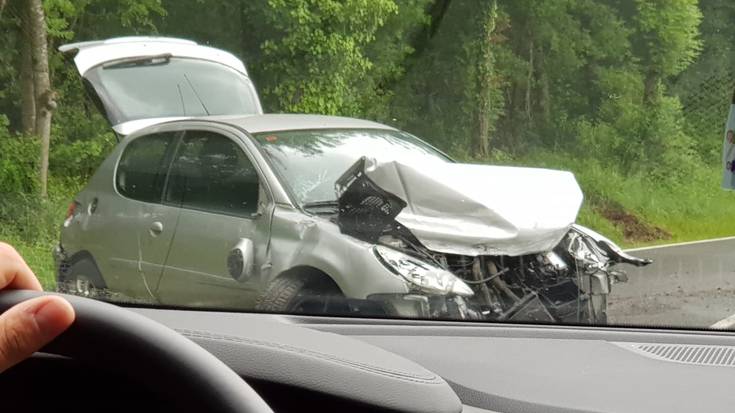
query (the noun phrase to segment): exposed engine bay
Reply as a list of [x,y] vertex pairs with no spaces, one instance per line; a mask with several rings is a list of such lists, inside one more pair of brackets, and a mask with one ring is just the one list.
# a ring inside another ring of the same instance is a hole
[[[519,256],[472,256],[438,253],[427,249],[403,227],[396,225],[379,238],[379,243],[434,264],[458,277],[473,290],[472,296],[465,298],[467,305],[466,317],[502,321],[562,322],[569,323],[606,323],[607,297],[613,284],[628,281],[624,271],[612,268],[619,263],[627,263],[639,266],[649,265],[651,261],[627,256],[610,249],[606,251],[580,227],[574,226],[553,251]],[[433,318],[446,318],[448,309],[434,308],[427,316]]]
[[[428,318],[457,318],[511,321],[582,323],[606,323],[607,297],[614,283],[628,281],[625,272],[614,267],[621,263],[644,266],[652,261],[629,256],[611,241],[591,230],[573,223],[579,206],[574,211],[572,221],[564,225],[563,230],[548,250],[536,251],[532,249],[520,254],[459,254],[431,249],[397,218],[409,203],[375,182],[368,172],[376,166],[363,157],[337,181],[338,213],[335,219],[343,233],[375,244],[374,251],[377,257],[416,287],[416,299],[423,303],[422,315]],[[506,238],[502,243],[507,251],[519,251],[519,246],[530,245],[524,238],[515,245]],[[548,240],[551,233],[560,231],[558,219],[540,236]],[[448,212],[456,222],[461,215]],[[506,228],[515,224],[506,218]],[[559,191],[561,197],[571,191]],[[581,202],[572,199],[572,206]],[[551,201],[550,205],[564,204]],[[539,234],[538,226],[532,229]],[[524,233],[522,228],[515,233]]]

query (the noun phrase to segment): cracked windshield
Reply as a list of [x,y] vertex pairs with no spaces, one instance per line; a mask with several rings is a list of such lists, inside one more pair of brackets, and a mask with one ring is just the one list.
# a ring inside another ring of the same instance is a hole
[[735,112],[733,104],[735,49],[735,3],[730,0],[299,0],[287,1],[41,0],[43,20],[28,18],[20,2],[0,1],[0,239],[17,247],[48,289],[128,305],[332,316],[523,323],[735,329]]

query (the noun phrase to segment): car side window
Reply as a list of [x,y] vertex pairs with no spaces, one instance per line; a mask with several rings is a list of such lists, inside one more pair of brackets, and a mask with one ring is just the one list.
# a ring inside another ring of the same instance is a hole
[[169,176],[165,199],[167,203],[174,204],[185,208],[201,210],[209,212],[249,217],[258,211],[259,181],[255,168],[241,148],[232,140],[219,134],[206,131],[187,131],[176,152]]
[[124,150],[117,167],[115,182],[118,192],[125,197],[140,201],[157,203],[161,201],[168,163],[167,154],[169,148],[174,140],[175,133],[169,132],[150,135],[138,138],[128,144]]

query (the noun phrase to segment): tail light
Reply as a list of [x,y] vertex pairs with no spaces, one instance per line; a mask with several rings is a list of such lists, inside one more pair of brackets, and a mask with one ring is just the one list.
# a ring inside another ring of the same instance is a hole
[[66,218],[67,220],[71,218],[75,213],[78,203],[75,201],[68,206],[66,214]]
[[74,201],[68,206],[64,223],[66,227],[76,215],[79,211],[80,203],[76,201]]

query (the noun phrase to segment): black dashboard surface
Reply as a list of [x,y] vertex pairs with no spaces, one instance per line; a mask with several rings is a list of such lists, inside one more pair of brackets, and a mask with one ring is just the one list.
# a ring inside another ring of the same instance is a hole
[[[253,331],[277,324],[282,325],[284,334],[305,329],[324,333],[309,344],[328,350],[337,333],[341,344],[349,346],[352,340],[371,345],[414,362],[444,379],[458,396],[467,411],[469,407],[506,412],[623,412],[732,411],[735,395],[730,389],[735,380],[735,335],[724,332],[716,333],[630,329],[556,327],[392,320],[369,320],[207,312],[194,312],[139,309],[138,311],[175,329],[187,329],[237,336],[253,335]],[[233,359],[249,359],[254,356],[234,353],[221,343],[199,342],[245,377],[253,376],[252,367],[245,363],[233,363]],[[423,396],[403,391],[401,406],[415,406],[405,411],[453,411],[458,407],[442,394],[445,404],[416,404]],[[356,376],[353,383],[348,377],[343,383],[346,389],[357,389],[366,384]],[[353,396],[347,391],[339,396],[349,399]],[[386,401],[376,399],[377,406],[385,406]],[[260,373],[254,374],[260,379],[268,379]],[[317,385],[310,390],[325,391]],[[317,374],[330,374],[325,364],[325,371]]]
[[[186,311],[139,309],[133,310],[182,332],[224,361],[252,385],[277,412],[308,411],[395,412],[649,412],[732,411],[735,395],[730,389],[735,381],[735,336],[731,334],[654,330],[558,327],[329,318]],[[183,411],[170,401],[157,399],[154,392],[99,366],[80,365],[75,360],[39,355],[0,375],[3,411],[76,411]]]

